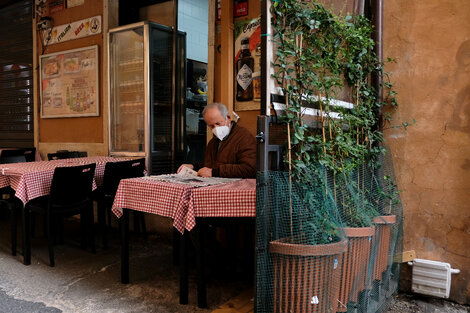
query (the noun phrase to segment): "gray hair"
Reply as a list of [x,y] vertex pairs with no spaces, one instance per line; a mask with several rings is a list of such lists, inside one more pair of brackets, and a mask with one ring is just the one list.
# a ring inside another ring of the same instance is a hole
[[203,118],[209,109],[216,108],[218,109],[222,116],[222,117],[227,118],[227,117],[229,114],[229,112],[226,106],[222,103],[215,102],[207,105],[206,106],[203,110],[202,113]]

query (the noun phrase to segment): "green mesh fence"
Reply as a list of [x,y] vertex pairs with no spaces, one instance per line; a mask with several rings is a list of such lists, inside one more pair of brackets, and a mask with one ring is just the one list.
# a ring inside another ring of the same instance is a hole
[[299,183],[285,172],[271,171],[258,173],[257,200],[257,239],[256,312],[382,312],[386,310],[390,300],[397,289],[400,270],[402,245],[402,211],[393,173],[393,166],[389,158],[384,158],[381,169],[372,169],[364,166],[346,173],[334,175],[322,169],[306,170],[304,174],[309,178],[307,184]]

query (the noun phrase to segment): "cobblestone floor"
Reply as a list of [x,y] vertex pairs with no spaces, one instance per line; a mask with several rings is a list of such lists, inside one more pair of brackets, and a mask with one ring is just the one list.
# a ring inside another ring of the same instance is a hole
[[427,297],[416,295],[400,294],[395,297],[387,313],[466,313],[470,312],[470,307],[468,306],[460,305],[446,300]]

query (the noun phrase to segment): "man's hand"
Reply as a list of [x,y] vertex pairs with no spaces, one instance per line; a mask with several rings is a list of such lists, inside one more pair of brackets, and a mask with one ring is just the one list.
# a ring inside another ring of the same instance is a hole
[[198,176],[205,177],[212,177],[212,169],[207,167],[205,167],[201,168],[198,172]]
[[194,166],[191,164],[183,164],[178,168],[177,173],[179,173],[181,171],[182,167],[187,167],[191,169],[194,169]]

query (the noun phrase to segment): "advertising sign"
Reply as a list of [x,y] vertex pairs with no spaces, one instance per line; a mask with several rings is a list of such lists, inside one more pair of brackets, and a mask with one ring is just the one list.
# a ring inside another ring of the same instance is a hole
[[80,38],[93,35],[100,34],[102,29],[101,15],[92,17],[62,25],[57,26],[52,28],[52,30],[43,30],[44,45],[48,45]]
[[98,45],[88,47],[64,51],[56,53],[40,56],[41,118],[47,118],[70,117],[99,116],[98,73],[99,69],[98,58]]

